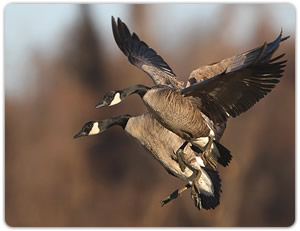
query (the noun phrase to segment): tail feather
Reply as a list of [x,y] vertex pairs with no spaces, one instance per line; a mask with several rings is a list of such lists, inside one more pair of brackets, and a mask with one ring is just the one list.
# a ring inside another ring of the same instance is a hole
[[218,142],[214,140],[214,144],[216,145],[218,152],[219,150],[219,156],[218,154],[217,159],[218,163],[225,167],[229,164],[232,158],[231,152],[228,149]]
[[199,192],[201,206],[202,208],[207,210],[211,209],[215,209],[220,203],[220,195],[222,191],[221,188],[221,180],[219,175],[218,172],[209,168],[203,168],[203,173],[206,172],[208,176],[209,179],[210,177],[210,181],[212,184],[213,190],[213,194],[208,194],[204,192],[201,191],[201,187],[200,190],[200,194]]

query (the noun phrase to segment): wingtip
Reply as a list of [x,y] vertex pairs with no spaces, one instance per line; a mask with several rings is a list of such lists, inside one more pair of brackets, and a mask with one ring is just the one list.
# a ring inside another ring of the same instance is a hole
[[290,35],[287,36],[281,39],[281,42],[286,40],[291,37],[290,36]]
[[119,25],[123,24],[122,20],[118,17],[117,19],[118,25]]
[[281,38],[283,33],[283,30],[281,26],[280,34],[281,35],[279,35],[281,39],[280,42],[282,42],[288,39],[289,37],[290,39],[290,35],[289,35],[285,37]]
[[122,21],[119,17],[117,17],[117,21],[114,17],[115,16],[111,16],[111,21],[113,25],[118,26],[124,23]]
[[111,18],[111,22],[113,30],[114,32],[114,28],[116,27],[116,22],[114,17],[112,15]]

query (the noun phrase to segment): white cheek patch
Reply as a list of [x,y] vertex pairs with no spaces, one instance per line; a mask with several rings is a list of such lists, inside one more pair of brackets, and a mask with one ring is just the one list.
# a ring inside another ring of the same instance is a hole
[[98,122],[97,122],[95,123],[94,123],[92,128],[88,135],[92,135],[99,134],[100,130],[98,126]]
[[113,101],[108,105],[110,106],[115,105],[121,102],[120,94],[121,93],[117,92],[114,97]]

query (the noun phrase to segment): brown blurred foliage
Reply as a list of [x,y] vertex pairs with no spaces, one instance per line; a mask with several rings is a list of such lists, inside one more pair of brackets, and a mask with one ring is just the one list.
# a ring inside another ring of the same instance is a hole
[[[128,114],[137,115],[146,111],[138,96],[129,97],[125,102],[115,107],[98,110],[93,108],[108,90],[119,89],[138,83],[153,85],[149,77],[128,63],[127,59],[121,54],[112,61],[106,58],[99,35],[95,31],[88,6],[82,6],[80,18],[62,45],[61,53],[51,60],[38,51],[31,57],[35,60],[38,76],[34,86],[36,94],[28,94],[22,102],[6,97],[5,102],[5,218],[8,225],[15,226],[287,226],[292,225],[295,219],[295,41],[293,36],[281,46],[277,54],[285,51],[288,64],[281,82],[274,91],[248,112],[236,119],[231,119],[221,142],[232,151],[233,159],[228,168],[220,168],[223,192],[220,205],[213,211],[197,210],[194,206],[189,193],[161,208],[159,201],[175,189],[183,185],[181,181],[171,176],[141,147],[118,127],[111,128],[101,135],[74,140],[72,136],[79,130],[86,121],[106,118],[119,114]],[[234,5],[227,5],[220,12],[220,23],[210,35],[210,39],[203,39],[201,35],[196,33],[184,36],[188,40],[183,47],[177,47],[172,54],[165,54],[162,44],[150,44],[170,65],[182,80],[194,69],[202,65],[226,58],[276,38],[278,32],[270,29],[268,16],[263,17],[253,38],[253,47],[247,47],[243,50],[237,49],[235,45],[222,42],[222,34],[226,33],[226,28],[234,19],[230,13],[235,10]],[[155,41],[155,32],[147,32],[147,21],[144,16],[150,6],[138,5],[130,5],[134,25],[128,25],[145,41]],[[144,21],[143,27],[138,23]],[[182,27],[180,32],[185,33]]]

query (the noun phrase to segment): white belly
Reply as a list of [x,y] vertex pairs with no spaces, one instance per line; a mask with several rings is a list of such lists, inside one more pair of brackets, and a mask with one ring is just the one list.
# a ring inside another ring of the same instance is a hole
[[[204,148],[207,144],[209,141],[209,137],[200,137],[196,139],[197,140],[192,141],[192,144],[200,148]],[[210,127],[210,136],[213,137],[214,137],[214,133],[212,129]]]
[[192,144],[200,148],[202,148],[206,146],[209,140],[209,137],[200,137],[198,138],[192,142]]

